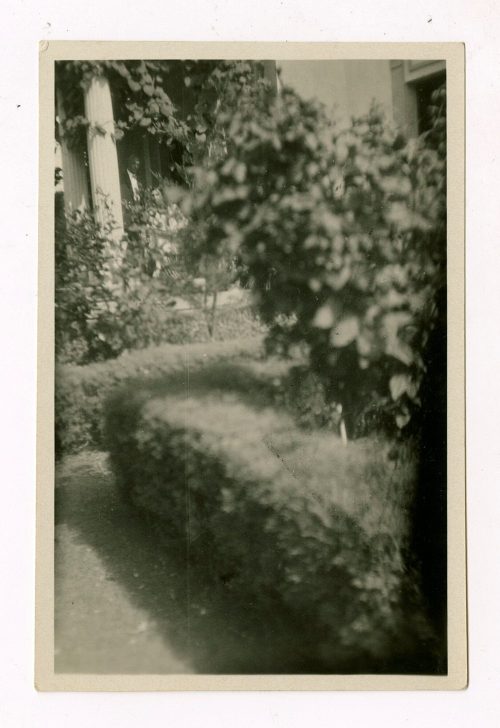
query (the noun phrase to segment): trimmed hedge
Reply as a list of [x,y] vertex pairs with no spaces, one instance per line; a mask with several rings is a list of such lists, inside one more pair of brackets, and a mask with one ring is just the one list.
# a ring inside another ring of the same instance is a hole
[[[161,328],[157,335],[158,343],[186,344],[191,343],[208,342],[212,340],[210,336],[205,313],[200,309],[190,310],[171,311],[166,313],[161,323]],[[227,305],[216,308],[215,325],[213,340],[218,341],[224,341],[234,338],[253,337],[264,333],[265,327],[259,320],[250,306],[231,306]]]
[[215,586],[230,583],[232,596],[251,594],[243,604],[259,604],[269,615],[284,607],[296,627],[289,638],[303,645],[308,657],[332,670],[367,669],[370,664],[380,671],[401,669],[401,664],[419,652],[426,629],[414,606],[408,607],[407,573],[403,556],[407,526],[404,515],[415,473],[410,462],[396,467],[388,462],[386,450],[377,443],[357,442],[345,449],[336,437],[326,433],[308,433],[298,429],[289,415],[269,407],[263,379],[264,367],[222,365],[206,368],[193,378],[188,392],[177,392],[170,386],[127,388],[108,402],[106,436],[113,468],[125,498],[154,519],[171,551],[179,548],[183,558],[189,555],[189,563],[200,567]]
[[56,368],[55,399],[56,455],[80,450],[85,447],[103,448],[103,404],[116,387],[127,383],[133,388],[158,379],[165,380],[177,376],[184,381],[196,371],[215,361],[226,361],[240,358],[258,358],[262,351],[262,336],[229,341],[189,344],[184,346],[167,344],[123,354],[115,359],[83,366],[63,365]]
[[223,305],[216,309],[214,333],[210,335],[206,313],[200,308],[173,310],[165,304],[164,300],[152,298],[136,299],[134,308],[127,298],[125,311],[118,310],[101,318],[98,328],[87,330],[87,338],[80,336],[65,339],[65,331],[59,331],[57,351],[57,359],[62,364],[70,364],[85,365],[92,362],[103,361],[118,357],[124,350],[137,350],[166,343],[175,344],[182,344],[229,340],[234,338],[253,337],[264,333],[266,328],[261,322],[250,305],[238,306]]

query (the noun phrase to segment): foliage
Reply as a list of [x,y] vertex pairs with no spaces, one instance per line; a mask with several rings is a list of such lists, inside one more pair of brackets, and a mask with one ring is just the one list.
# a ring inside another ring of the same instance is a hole
[[[235,109],[251,104],[256,95],[267,89],[267,83],[263,80],[262,68],[258,62],[173,60],[102,60],[98,61],[61,61],[56,63],[56,85],[65,100],[64,118],[59,119],[61,131],[71,145],[82,145],[90,125],[83,112],[83,90],[87,87],[93,78],[104,75],[109,79],[113,96],[115,119],[115,139],[119,140],[133,129],[151,135],[168,148],[181,153],[171,155],[174,177],[184,182],[189,182],[188,166],[207,157],[217,158],[225,149],[225,128]],[[95,133],[105,131],[96,127]]]
[[[346,129],[332,125],[319,105],[301,100],[287,88],[273,104],[259,64],[239,61],[81,61],[58,63],[56,84],[63,89],[68,112],[62,126],[69,139],[87,124],[81,113],[81,91],[95,75],[104,74],[110,79],[115,101],[117,138],[136,128],[182,150],[176,173],[193,194],[179,193],[179,203],[191,222],[179,237],[193,277],[205,278],[205,290],[201,302],[211,336],[216,328],[217,293],[238,278],[253,288],[263,320],[271,326],[271,340],[284,351],[298,341],[307,344],[313,371],[322,378],[328,408],[341,402],[350,433],[362,432],[375,422],[404,428],[421,403],[421,382],[426,370],[426,345],[439,317],[435,303],[439,290],[445,287],[446,229],[446,130],[444,89],[434,94],[434,122],[430,132],[408,143],[387,124],[376,108]],[[129,211],[132,219],[129,248],[142,275],[151,278],[130,286],[130,302],[97,317],[98,336],[107,340],[79,360],[115,355],[125,347],[152,342],[160,323],[151,302],[165,294],[158,289],[159,280],[171,295],[173,286],[167,254],[149,230],[156,211],[151,193],[146,205]],[[109,322],[118,309],[124,324],[114,340]],[[184,91],[175,98],[176,88]]]
[[391,403],[398,427],[404,427],[420,401],[419,387],[425,367],[424,349],[436,316],[434,298],[445,282],[446,230],[446,182],[442,140],[438,152],[433,148],[437,130],[445,131],[442,119],[428,136],[407,142],[386,123],[381,113],[374,107],[366,117],[354,120],[347,130],[330,124],[322,108],[286,89],[274,104],[241,109],[233,116],[227,132],[227,156],[199,170],[192,213],[207,220],[205,245],[212,254],[237,256],[251,282],[263,319],[270,324],[272,337],[287,348],[295,342],[306,342],[313,369],[325,379],[328,392],[351,416],[351,431],[365,406],[375,397]]
[[235,112],[239,109],[251,110],[260,102],[266,98],[269,90],[268,82],[264,80],[262,66],[259,62],[239,61],[187,61],[183,66],[185,75],[184,82],[190,88],[195,100],[193,111],[188,117],[188,121],[195,132],[196,143],[191,150],[191,158],[194,163],[210,159],[223,159],[227,153],[227,129]]
[[[146,190],[142,201],[128,205],[130,223],[128,238],[119,243],[111,237],[112,223],[103,226],[97,223],[90,213],[76,213],[67,220],[60,216],[56,231],[56,353],[58,361],[82,364],[116,357],[124,351],[162,343],[186,343],[255,335],[262,327],[249,306],[232,309],[217,307],[217,294],[234,280],[234,272],[222,261],[215,261],[208,256],[196,261],[190,253],[191,241],[196,237],[196,226],[188,224],[177,206],[171,215],[172,205],[167,208],[158,202],[151,190]],[[176,311],[175,304],[180,299],[191,308]],[[181,218],[179,224],[171,226],[174,213]]]
[[68,141],[74,145],[80,142],[89,127],[89,122],[83,114],[83,90],[87,88],[93,78],[106,75],[112,81],[115,100],[115,137],[118,141],[127,130],[137,127],[147,130],[149,134],[167,137],[172,142],[185,139],[188,131],[186,125],[176,117],[174,105],[164,88],[165,75],[168,74],[169,64],[155,61],[104,61],[65,61],[56,63],[56,86],[62,91],[65,107],[65,119],[60,120]]
[[104,225],[97,223],[91,214],[76,212],[65,221],[59,215],[59,223],[56,227],[55,244],[55,315],[56,351],[79,348],[85,352],[84,356],[93,356],[94,352],[89,350],[89,342],[95,341],[98,347],[104,336],[100,329],[102,314],[109,306],[113,307],[115,289],[112,283],[113,276],[111,268],[114,262],[109,249],[112,232],[112,224]]
[[[441,646],[442,664],[446,665],[447,628],[448,624],[447,595],[448,550],[447,545],[447,435],[448,429],[447,406],[447,301],[446,280],[443,274],[441,285],[434,298],[432,323],[425,347],[424,357],[426,368],[421,386],[422,406],[417,419],[420,451],[418,478],[418,485],[412,508],[412,538],[411,549],[422,575],[421,586],[423,596]],[[446,155],[446,121],[445,117],[446,95],[443,87],[433,95],[433,124],[426,136],[426,141],[443,160]]]
[[[157,187],[141,189],[141,200],[124,202],[124,212],[126,221],[127,243],[126,259],[132,266],[136,266],[144,276],[161,280],[171,288],[175,289],[174,281],[187,283],[191,272],[188,257],[183,255],[184,247],[181,243],[181,234],[183,229],[188,226],[188,221],[183,215],[178,205],[170,203],[163,198],[162,191],[165,181],[160,179]],[[186,294],[185,285],[180,284],[179,293]]]
[[396,655],[427,648],[417,642],[427,636],[414,606],[408,609],[404,555],[406,526],[402,517],[411,487],[413,468],[408,463],[392,473],[383,446],[361,442],[344,449],[339,439],[323,433],[306,434],[296,428],[289,416],[270,408],[246,370],[230,364],[205,369],[191,380],[189,399],[182,387],[128,387],[110,401],[107,413],[107,436],[113,467],[125,497],[144,512],[159,519],[159,528],[170,548],[176,544],[193,565],[201,565],[209,578],[229,585],[232,594],[246,603],[284,606],[295,618],[307,650],[329,668],[343,667],[354,658],[392,665]]
[[55,402],[56,448],[58,455],[79,450],[88,446],[102,448],[103,403],[113,390],[126,382],[137,385],[163,378],[168,382],[173,376],[181,377],[185,385],[185,378],[213,361],[235,359],[244,356],[250,358],[259,356],[262,349],[262,336],[242,339],[232,338],[228,341],[223,341],[180,345],[166,344],[123,354],[116,359],[82,366],[67,364],[58,366],[56,371]]
[[[114,267],[111,251],[116,249],[111,223],[100,227],[90,215],[78,213],[56,229],[57,305],[57,352],[60,359],[81,363],[114,357],[126,349],[146,346],[164,340],[174,321],[167,308],[174,296],[181,296],[202,311],[209,337],[218,337],[217,329],[222,320],[217,311],[218,294],[235,280],[234,261],[228,257],[194,253],[198,241],[204,234],[205,222],[201,219],[187,221],[176,204],[185,198],[185,190],[169,187],[167,200],[163,199],[167,181],[159,179],[155,189],[144,189],[139,202],[125,204],[127,239],[124,253]],[[267,89],[259,63],[227,61],[61,61],[56,64],[56,86],[64,102],[64,112],[59,118],[59,129],[70,145],[85,147],[84,140],[90,125],[83,112],[83,91],[94,77],[107,76],[112,89],[116,140],[135,130],[152,135],[169,148],[177,149],[174,176],[185,184],[193,184],[188,166],[196,159],[199,163],[206,157],[215,159],[225,152],[225,129],[235,109],[248,106],[254,97]],[[183,222],[174,233],[162,234],[163,218],[175,209]],[[95,133],[105,133],[105,129],[94,129]]]
[[98,223],[90,212],[76,212],[56,228],[55,252],[56,286],[56,351],[59,358],[83,363],[116,356],[125,349],[148,345],[156,341],[161,329],[161,321],[165,316],[165,304],[185,285],[185,278],[153,277],[146,269],[149,256],[158,262],[166,258],[157,241],[151,241],[148,248],[129,246],[112,238],[113,224],[110,218],[106,224]]
[[339,433],[341,418],[341,411],[335,402],[329,401],[323,380],[314,373],[305,365],[299,365],[291,368],[285,377],[277,378],[276,383],[275,398],[277,403],[292,412],[298,425],[308,430],[320,429],[327,429]]
[[434,149],[442,160],[446,159],[447,150],[446,141],[447,137],[446,132],[446,85],[443,84],[433,92],[431,99],[431,104],[428,109],[428,113],[431,121],[431,128],[426,132],[422,136],[430,147]]
[[173,281],[177,283],[178,293],[190,302],[193,307],[203,311],[210,337],[216,336],[218,294],[229,289],[237,280],[235,261],[227,256],[216,256],[208,254],[202,247],[206,236],[206,222],[202,219],[194,219],[184,214],[183,210],[189,213],[190,194],[188,190],[170,184],[168,180],[159,178],[157,188],[144,190],[139,201],[126,203],[128,245],[127,255],[139,260],[142,273],[165,281],[172,289]]

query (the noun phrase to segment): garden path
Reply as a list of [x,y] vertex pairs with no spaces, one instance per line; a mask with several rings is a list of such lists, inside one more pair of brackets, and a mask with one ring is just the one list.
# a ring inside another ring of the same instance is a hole
[[194,671],[188,662],[179,657],[172,645],[167,644],[147,606],[148,598],[154,602],[155,594],[151,594],[151,575],[165,569],[141,525],[120,501],[114,489],[112,480],[106,466],[105,456],[100,453],[85,453],[66,460],[59,472],[56,493],[56,538],[55,555],[56,577],[55,608],[55,671],[89,673],[182,673]]

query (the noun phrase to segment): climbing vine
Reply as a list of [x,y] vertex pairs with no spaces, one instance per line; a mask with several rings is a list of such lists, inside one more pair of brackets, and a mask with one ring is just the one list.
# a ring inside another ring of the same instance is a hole
[[[58,115],[58,133],[63,135],[71,146],[83,146],[89,125],[83,109],[83,92],[94,77],[104,75],[109,79],[112,91],[115,121],[114,135],[117,142],[133,129],[155,137],[160,143],[170,147],[177,146],[181,151],[177,172],[186,182],[189,178],[188,169],[191,164],[202,161],[206,156],[215,157],[225,154],[227,127],[232,116],[237,110],[255,102],[256,98],[269,88],[263,77],[262,63],[254,62],[226,61],[130,60],[121,61],[104,60],[100,61],[63,61],[56,63],[56,88],[64,101],[64,113]],[[96,126],[96,133],[105,131]]]

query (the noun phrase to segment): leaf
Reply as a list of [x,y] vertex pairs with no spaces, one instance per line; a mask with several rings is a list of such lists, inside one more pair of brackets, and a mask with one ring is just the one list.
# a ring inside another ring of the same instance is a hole
[[312,325],[317,328],[324,329],[328,329],[332,327],[335,321],[335,312],[330,304],[325,304],[317,310],[313,320]]
[[395,401],[407,392],[410,381],[410,377],[406,374],[397,374],[392,376],[389,382],[389,386],[392,399]]
[[407,425],[410,420],[410,415],[408,411],[406,411],[396,414],[395,419],[397,425],[399,429],[401,429]]
[[326,232],[332,235],[335,235],[341,232],[342,226],[341,218],[326,210],[321,214],[321,223]]
[[365,328],[357,337],[356,341],[357,349],[360,358],[367,360],[380,355],[380,342],[369,329]]
[[354,315],[350,315],[340,321],[330,335],[330,341],[334,347],[342,347],[346,346],[356,339],[359,333],[359,321],[358,317]]
[[341,166],[346,162],[349,152],[348,147],[346,143],[342,141],[338,141],[336,145],[335,151],[336,155],[336,160],[337,164]]
[[343,288],[349,280],[351,276],[351,270],[347,265],[343,268],[337,273],[331,273],[328,277],[327,281],[330,286],[336,291],[337,291]]
[[246,166],[245,164],[240,162],[235,167],[233,174],[234,177],[239,184],[243,183],[246,177]]
[[378,160],[378,166],[381,171],[388,171],[393,167],[395,162],[395,158],[391,156],[387,155],[382,155]]
[[137,92],[141,89],[141,85],[137,82],[132,79],[128,79],[128,84],[130,88],[133,92]]
[[317,148],[318,144],[318,141],[314,133],[307,133],[305,137],[305,143],[306,147],[313,151]]
[[412,350],[408,345],[399,338],[399,331],[413,321],[411,314],[403,311],[387,313],[384,317],[382,327],[382,331],[385,341],[385,350],[387,354],[394,357],[408,366],[412,364],[414,359]]
[[411,219],[410,212],[405,203],[399,202],[394,202],[389,207],[385,216],[387,221],[395,225],[401,229],[408,229],[411,225]]

